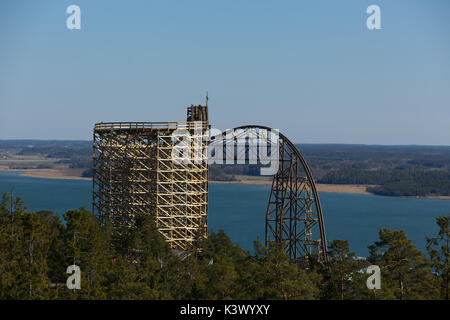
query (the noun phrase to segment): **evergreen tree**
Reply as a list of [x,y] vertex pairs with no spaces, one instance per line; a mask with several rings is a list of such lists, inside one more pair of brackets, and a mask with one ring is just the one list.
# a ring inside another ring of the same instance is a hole
[[38,213],[20,213],[16,218],[20,221],[20,226],[18,232],[20,232],[20,249],[21,253],[19,262],[21,266],[21,271],[18,278],[21,285],[22,296],[31,299],[47,299],[52,297],[53,293],[50,289],[50,280],[48,277],[48,271],[47,258],[50,247],[50,242],[48,236],[50,230]]
[[203,280],[203,283],[194,284],[199,299],[231,299],[234,295],[236,291],[235,282],[238,276],[234,261],[236,257],[237,251],[234,245],[224,232],[221,229],[217,234],[213,232],[204,242],[198,265],[194,265],[191,271],[196,271],[205,274],[206,278],[196,275],[196,280]]
[[113,259],[111,269],[108,275],[108,279],[106,284],[108,292],[108,299],[134,300],[149,299],[155,299],[159,296],[154,289],[150,288],[144,280],[142,273],[138,268],[136,264],[123,257],[120,256]]
[[[305,270],[301,268],[286,255],[281,244],[272,243],[266,248],[259,240],[255,241],[255,252],[254,256],[233,243],[222,230],[205,239],[201,229],[189,252],[171,249],[158,229],[152,215],[139,215],[133,228],[114,231],[108,221],[101,222],[87,209],[71,210],[64,214],[65,225],[51,211],[27,212],[20,198],[4,195],[0,207],[0,299],[226,299],[396,299],[423,299],[448,298],[449,284],[449,215],[436,218],[440,229],[437,238],[427,239],[430,261],[414,246],[403,231],[380,230],[380,240],[369,247],[370,255],[367,260],[358,258],[350,251],[348,241],[336,240],[329,245],[329,263],[325,265],[311,256]],[[369,263],[379,265],[382,273],[381,290],[368,290],[366,286],[367,275],[365,271]],[[67,290],[65,283],[67,279],[66,268],[74,263],[81,268],[81,290]]]
[[217,234],[212,232],[208,238],[201,241],[202,252],[193,252],[187,259],[190,288],[189,299],[251,299],[256,293],[254,283],[254,272],[257,265],[252,259],[249,253],[245,251],[237,245],[234,245],[224,232],[221,229]]
[[167,269],[172,253],[168,244],[156,227],[154,219],[151,215],[143,214],[136,217],[135,227],[124,235],[125,239],[126,247],[125,253],[127,258],[135,268],[135,277],[133,282],[139,282],[145,284],[145,286],[139,285],[138,287],[145,290],[144,295],[146,299],[165,299],[170,298],[170,294],[165,289],[164,283],[167,278]]
[[[79,266],[81,270],[81,290],[74,290],[64,289],[64,297],[68,297],[72,299],[106,299],[106,293],[105,282],[111,263],[111,254],[110,237],[104,228],[102,228],[99,221],[94,214],[84,208],[67,211],[63,216],[66,221],[66,228],[64,234],[65,262],[64,269],[73,264]],[[66,279],[68,274],[64,274]]]
[[437,297],[436,286],[436,277],[431,273],[430,263],[424,256],[412,243],[406,236],[405,231],[392,231],[388,229],[382,229],[379,233],[380,240],[369,247],[370,252],[369,261],[373,264],[378,265],[381,269],[381,290],[379,290],[382,298],[389,299],[396,298],[401,300],[408,299],[434,299]]
[[440,296],[444,299],[449,300],[450,269],[449,259],[450,253],[449,247],[450,243],[450,229],[449,227],[450,215],[445,216],[441,216],[436,218],[436,222],[439,227],[438,238],[430,238],[426,237],[427,243],[427,249],[431,259],[432,265],[434,271],[439,277],[441,285]]
[[324,276],[322,283],[321,295],[322,299],[338,299],[342,300],[347,299],[361,299],[366,296],[367,287],[365,287],[365,280],[364,271],[368,264],[364,259],[358,259],[355,253],[351,252],[350,253],[348,241],[344,240],[333,240],[329,246],[328,254],[329,258],[329,263],[325,266],[321,266],[321,272]]
[[66,270],[67,266],[65,262],[66,258],[66,252],[64,246],[64,237],[65,227],[61,222],[59,216],[55,215],[52,211],[44,210],[38,212],[43,222],[47,227],[48,233],[47,235],[49,243],[49,248],[47,257],[48,275],[51,282],[51,286],[54,290],[57,296],[61,288],[65,288],[67,277]]
[[319,295],[319,290],[317,285],[319,278],[317,274],[313,271],[308,272],[298,267],[295,263],[291,262],[289,257],[285,253],[282,248],[282,244],[278,244],[271,242],[267,248],[260,243],[256,242],[255,245],[256,255],[261,267],[256,273],[255,278],[260,287],[258,299],[308,300],[317,299]]
[[17,232],[15,232],[13,223],[14,215],[11,204],[13,203],[6,193],[2,196],[2,201],[0,205],[0,275],[1,273],[0,282],[0,299],[19,299],[23,298],[20,294],[18,288],[17,276],[20,271],[19,264],[17,257],[18,255],[19,241],[17,236]]
[[49,244],[47,235],[49,230],[39,214],[24,211],[26,210],[21,199],[17,198],[9,197],[5,193],[0,208],[0,271],[2,275],[0,283],[0,297],[7,299],[44,299],[55,298],[54,294],[50,289],[50,281],[47,276],[48,269],[46,260],[49,249]]

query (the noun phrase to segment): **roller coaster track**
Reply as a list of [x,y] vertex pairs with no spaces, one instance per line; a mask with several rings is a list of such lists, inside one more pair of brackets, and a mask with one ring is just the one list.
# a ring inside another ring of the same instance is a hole
[[[268,127],[256,125],[248,125],[235,128],[211,137],[210,145],[216,158],[220,150],[219,157],[230,160],[241,159],[239,163],[256,163],[256,160],[263,160],[257,150],[262,150],[262,146],[251,147],[249,141],[258,141],[269,147],[271,156],[278,147],[277,166],[273,174],[273,179],[266,212],[265,243],[267,247],[272,242],[280,244],[293,261],[301,264],[305,262],[307,258],[314,257],[323,262],[328,262],[327,247],[323,215],[318,193],[311,171],[301,153],[293,143],[281,133]],[[245,156],[245,162],[238,155],[239,151]]]

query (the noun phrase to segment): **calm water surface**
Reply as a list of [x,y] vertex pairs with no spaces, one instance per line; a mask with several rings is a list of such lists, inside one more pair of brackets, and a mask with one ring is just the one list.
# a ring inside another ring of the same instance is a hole
[[[319,193],[325,218],[325,227],[328,240],[339,239],[347,239],[350,243],[350,248],[360,256],[366,256],[368,252],[367,247],[378,239],[378,230],[382,228],[397,229],[402,229],[419,249],[425,250],[425,235],[434,236],[437,232],[435,217],[445,214],[450,214],[450,200],[397,198],[368,195],[328,193]],[[232,240],[247,250],[252,250],[253,242],[258,236],[264,240],[265,220],[265,213],[270,190],[270,186],[234,184],[210,184],[209,205],[209,229],[216,231],[222,229],[229,235]],[[29,210],[34,211],[46,209],[54,211],[60,215],[70,209],[85,207],[91,210],[92,196],[92,181],[81,180],[49,179],[24,177],[19,176],[14,172],[0,172],[0,193],[9,192],[13,187],[15,195],[20,196]]]

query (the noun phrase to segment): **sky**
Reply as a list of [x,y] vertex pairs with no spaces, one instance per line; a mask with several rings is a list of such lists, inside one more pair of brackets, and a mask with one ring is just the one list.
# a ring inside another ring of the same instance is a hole
[[[272,0],[178,0],[139,1],[71,0],[0,0],[0,139],[72,139],[91,140],[94,123],[114,121],[185,121],[187,105],[205,103],[205,93],[209,91],[210,121],[212,126],[222,130],[248,124],[256,124],[277,128],[294,143],[326,143],[450,145],[450,0],[328,0],[280,1]],[[381,9],[381,30],[369,30],[366,25],[367,7],[374,4]],[[77,4],[81,10],[81,30],[68,30],[66,8]]]

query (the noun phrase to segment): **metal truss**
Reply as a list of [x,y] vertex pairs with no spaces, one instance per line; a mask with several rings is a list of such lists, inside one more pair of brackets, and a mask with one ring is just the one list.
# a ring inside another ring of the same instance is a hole
[[[315,256],[321,261],[327,262],[327,250],[323,216],[319,198],[313,177],[307,164],[300,152],[291,141],[277,131],[267,127],[259,126],[241,126],[211,138],[210,151],[210,163],[229,164],[234,162],[253,164],[259,163],[273,165],[275,161],[277,166],[273,174],[273,179],[266,214],[265,242],[266,246],[272,241],[282,244],[284,250],[292,260],[300,264],[304,264],[306,258]],[[267,171],[267,167],[260,169]]]

